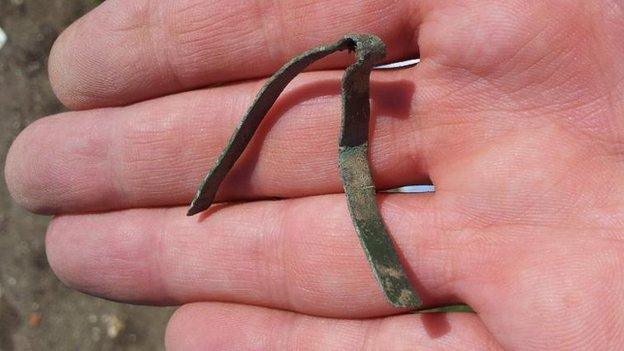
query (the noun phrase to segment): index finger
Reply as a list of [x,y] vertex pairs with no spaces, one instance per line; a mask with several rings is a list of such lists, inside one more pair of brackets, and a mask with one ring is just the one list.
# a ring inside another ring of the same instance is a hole
[[[389,46],[388,59],[395,60],[416,54],[417,48],[415,30],[418,21],[417,8],[408,0],[369,1],[365,0],[350,0],[337,2],[328,0],[307,1],[283,0],[268,2],[261,1],[145,0],[109,0],[68,28],[57,40],[50,56],[50,76],[53,87],[60,100],[70,108],[77,109],[122,105],[155,97],[208,85],[253,78],[269,75],[291,57],[316,45],[333,41],[350,32],[367,32],[381,37]],[[325,60],[317,68],[341,67],[348,64],[349,60],[345,53]]]

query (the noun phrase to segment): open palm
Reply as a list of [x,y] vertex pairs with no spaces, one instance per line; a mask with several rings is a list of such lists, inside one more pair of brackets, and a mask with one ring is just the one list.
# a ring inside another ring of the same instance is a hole
[[[94,295],[127,302],[151,304],[184,304],[171,319],[165,344],[172,350],[245,349],[443,349],[484,350],[615,349],[624,343],[624,152],[624,4],[621,0],[531,0],[295,1],[109,0],[70,27],[56,42],[50,61],[50,76],[57,95],[73,111],[41,119],[26,129],[13,144],[6,165],[7,182],[15,199],[34,212],[56,214],[47,234],[47,254],[53,270],[69,286]],[[351,61],[347,54],[336,54],[295,79],[274,107],[247,151],[223,184],[219,197],[225,203],[198,217],[185,217],[186,206],[265,78],[291,57],[315,45],[332,42],[349,32],[373,33],[386,41],[391,61],[419,55],[423,62],[415,68],[372,73],[371,161],[376,185],[381,189],[433,181],[436,194],[378,194],[380,210],[410,276],[428,306],[465,302],[478,314],[400,315],[387,303],[370,270],[349,217],[337,167],[337,141],[340,119],[339,87],[342,68]]]

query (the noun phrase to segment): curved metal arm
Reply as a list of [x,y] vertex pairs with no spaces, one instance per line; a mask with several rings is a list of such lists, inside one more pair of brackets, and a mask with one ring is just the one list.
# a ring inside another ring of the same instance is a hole
[[241,155],[259,126],[262,120],[290,81],[312,63],[332,53],[353,47],[354,42],[346,37],[332,45],[320,46],[310,50],[294,58],[277,71],[262,87],[251,106],[247,111],[228,142],[227,146],[220,155],[215,165],[204,179],[192,202],[187,214],[190,216],[205,210],[212,204],[219,186],[236,161]]
[[342,80],[342,99],[343,111],[341,133],[339,145],[339,166],[352,220],[374,274],[389,301],[393,306],[416,308],[421,306],[421,301],[408,279],[395,251],[378,209],[375,197],[376,192],[368,162],[368,138],[370,114],[369,93],[369,78],[372,68],[385,57],[385,44],[374,35],[347,35],[335,44],[316,47],[294,58],[273,75],[261,89],[214,166],[202,182],[187,214],[192,215],[207,209],[214,200],[218,187],[250,141],[265,115],[291,80],[313,62],[334,52],[348,49],[356,52],[356,62],[347,68]]

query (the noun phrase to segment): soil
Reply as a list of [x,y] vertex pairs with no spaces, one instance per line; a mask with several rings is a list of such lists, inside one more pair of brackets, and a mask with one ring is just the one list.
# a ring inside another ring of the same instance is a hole
[[[31,214],[20,208],[10,199],[3,176],[0,178],[0,351],[29,350],[163,350],[163,336],[165,324],[173,309],[119,304],[82,294],[65,287],[52,273],[47,263],[44,247],[44,233],[49,218]],[[47,56],[54,40],[63,29],[76,19],[97,5],[98,0],[0,0],[0,26],[9,39],[0,50],[0,168],[4,169],[5,157],[10,144],[23,128],[38,118],[62,111],[62,107],[51,91],[46,70]]]

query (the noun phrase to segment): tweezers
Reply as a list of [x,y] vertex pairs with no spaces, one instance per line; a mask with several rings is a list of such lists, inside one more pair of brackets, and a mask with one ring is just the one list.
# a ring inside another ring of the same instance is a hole
[[385,44],[376,36],[365,34],[353,34],[344,37],[334,44],[318,46],[294,58],[277,71],[264,85],[249,108],[213,167],[203,180],[186,214],[190,216],[208,209],[213,202],[220,184],[243,152],[265,116],[290,81],[312,63],[334,52],[348,50],[356,53],[356,61],[347,68],[342,79],[341,91],[342,97],[342,123],[339,144],[339,168],[351,218],[374,275],[389,302],[395,307],[416,309],[421,306],[421,300],[406,275],[382,220],[376,201],[376,192],[368,161],[368,140],[370,113],[369,92],[369,79],[372,68],[385,58]]

